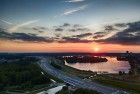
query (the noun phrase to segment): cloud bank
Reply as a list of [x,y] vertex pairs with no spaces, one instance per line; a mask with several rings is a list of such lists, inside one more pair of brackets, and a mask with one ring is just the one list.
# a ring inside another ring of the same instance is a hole
[[[62,25],[53,27],[52,33],[55,35],[51,36],[47,35],[40,36],[36,34],[28,33],[10,33],[5,30],[1,28],[0,29],[0,39],[7,40],[13,40],[13,41],[17,40],[31,42],[43,42],[50,43],[54,42],[61,43],[89,43],[94,42],[106,44],[112,44],[129,45],[140,45],[140,21],[136,22],[126,23],[121,23],[113,24],[108,26],[104,26],[104,31],[96,32],[90,30],[79,24],[73,24],[65,23]],[[42,30],[46,30],[46,28],[44,27],[34,27],[33,29],[38,31]],[[115,32],[114,35],[112,35],[108,37],[105,36],[107,36],[111,33],[109,32]],[[67,32],[69,32],[69,34],[64,34]],[[125,28],[123,29],[118,29],[120,28]],[[71,33],[73,34],[70,34]],[[107,38],[104,38],[105,37]]]
[[140,21],[137,22],[129,23],[117,25],[117,26],[121,27],[119,26],[123,27],[127,25],[128,25],[128,28],[123,30],[124,31],[119,32],[116,34],[106,39],[95,40],[97,41],[95,42],[98,42],[108,44],[114,44],[129,45],[140,45]]

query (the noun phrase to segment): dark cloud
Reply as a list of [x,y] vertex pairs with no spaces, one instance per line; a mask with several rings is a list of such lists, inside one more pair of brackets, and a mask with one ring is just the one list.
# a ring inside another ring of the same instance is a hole
[[38,28],[34,27],[31,29],[36,30],[40,30]]
[[106,43],[116,44],[127,45],[140,45],[140,21],[138,22],[129,23],[127,24],[129,27],[121,32],[119,32],[115,35],[106,39],[101,40],[97,40],[97,42]]
[[31,28],[34,30],[47,30],[48,28],[40,26],[36,26],[36,27]]
[[75,31],[89,31],[89,29],[79,24],[74,24],[72,28],[73,29],[75,29]]
[[129,35],[125,36],[121,37],[123,36],[115,36],[102,40],[98,40],[95,42],[99,42],[107,44],[115,44],[128,45],[140,45],[140,36],[135,36],[127,34]]
[[81,27],[81,25],[79,24],[74,24],[73,27],[76,28]]
[[96,32],[94,33],[95,35],[100,34],[106,34],[106,32]]
[[126,27],[128,25],[124,23],[118,23],[114,25],[114,26],[122,28],[122,27]]
[[42,37],[39,37],[35,35],[22,33],[12,33],[12,38],[10,39],[16,39],[26,41],[39,41],[37,42],[42,41],[46,41],[46,39]]
[[108,31],[103,31],[105,32],[98,32],[94,33],[93,37],[94,39],[98,39],[104,37],[108,34]]
[[126,24],[130,27],[124,31],[127,32],[131,32],[140,31],[140,21],[131,23]]
[[82,27],[78,28],[73,28],[73,26],[70,30],[69,28],[68,31],[73,32],[78,32],[76,31],[81,32],[85,32],[83,31],[87,32],[85,31],[91,31],[87,28]]
[[73,36],[79,38],[87,37],[92,35],[92,33],[85,33],[83,34]]
[[40,30],[37,32],[42,33],[45,31],[40,31]]
[[37,34],[29,33],[28,34],[28,35],[37,36]]
[[13,40],[18,40],[32,42],[53,42],[53,39],[45,37],[41,37],[34,34],[30,34],[29,32],[29,34],[23,33],[9,33],[4,31],[0,31],[0,39]]
[[104,37],[106,35],[102,35],[98,34],[100,35],[94,35],[93,37],[94,39],[98,39]]
[[56,28],[55,31],[63,31],[65,29],[60,28]]
[[89,43],[94,41],[90,40],[89,40],[77,38],[67,37],[63,37],[62,40],[57,41],[60,43]]
[[72,25],[68,23],[64,23],[64,24],[57,26],[53,26],[55,27],[66,28],[71,26]]
[[42,33],[46,31],[47,29],[48,31],[48,28],[39,26],[35,26],[37,27],[33,27],[32,29],[40,33]]
[[73,24],[65,23],[62,25],[58,26],[54,26],[56,32],[57,31],[64,31],[75,32],[79,31],[77,32],[88,31],[89,31],[89,29],[84,27],[84,26],[77,24]]
[[55,34],[56,37],[58,38],[62,35],[59,33]]
[[115,31],[116,29],[117,31],[116,27],[115,29],[113,25],[107,25],[105,26],[104,27],[104,31],[100,32],[95,32],[93,35],[94,40],[95,39],[99,39],[103,37],[104,37],[110,33]]
[[105,31],[111,31],[118,30],[112,26],[112,25],[109,25],[105,26]]
[[72,26],[68,23],[65,23],[64,22],[63,27],[65,27]]
[[1,29],[0,34],[0,39],[5,39],[9,38],[9,40],[12,36],[12,34],[5,32]]
[[40,27],[40,29],[44,30],[48,30],[47,29],[46,27]]
[[89,29],[88,28],[80,27],[82,28],[78,28],[75,30],[80,31],[89,31]]
[[68,31],[72,32],[76,32],[76,29],[69,29]]

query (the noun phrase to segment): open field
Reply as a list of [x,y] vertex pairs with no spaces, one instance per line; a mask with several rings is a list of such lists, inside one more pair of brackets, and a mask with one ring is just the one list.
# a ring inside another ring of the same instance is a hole
[[116,80],[118,79],[108,77],[103,75],[104,76],[99,76],[95,78],[92,78],[92,81],[96,82],[95,81],[104,85],[111,86],[116,88],[120,88],[120,89],[129,91],[135,94],[135,93],[138,94],[140,93],[140,88],[139,90],[140,84],[137,80],[137,82],[134,82],[134,78],[133,80],[128,80],[130,81],[126,80],[128,81],[122,80]]

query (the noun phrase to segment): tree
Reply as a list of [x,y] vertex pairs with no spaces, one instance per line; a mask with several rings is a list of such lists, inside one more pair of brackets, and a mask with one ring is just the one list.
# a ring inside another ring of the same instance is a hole
[[119,71],[119,75],[123,75],[123,72],[121,71]]

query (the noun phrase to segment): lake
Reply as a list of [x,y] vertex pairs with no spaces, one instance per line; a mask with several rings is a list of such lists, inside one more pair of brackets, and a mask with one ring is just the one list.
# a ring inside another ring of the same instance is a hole
[[114,73],[118,73],[119,71],[123,71],[127,73],[128,73],[129,69],[130,69],[130,65],[128,61],[119,61],[115,58],[117,57],[104,57],[107,58],[108,61],[107,62],[93,63],[77,63],[79,62],[75,63],[69,63],[65,62],[65,65],[67,65],[74,68],[82,70],[87,70],[88,71],[89,70],[94,72],[103,73],[101,72]]

